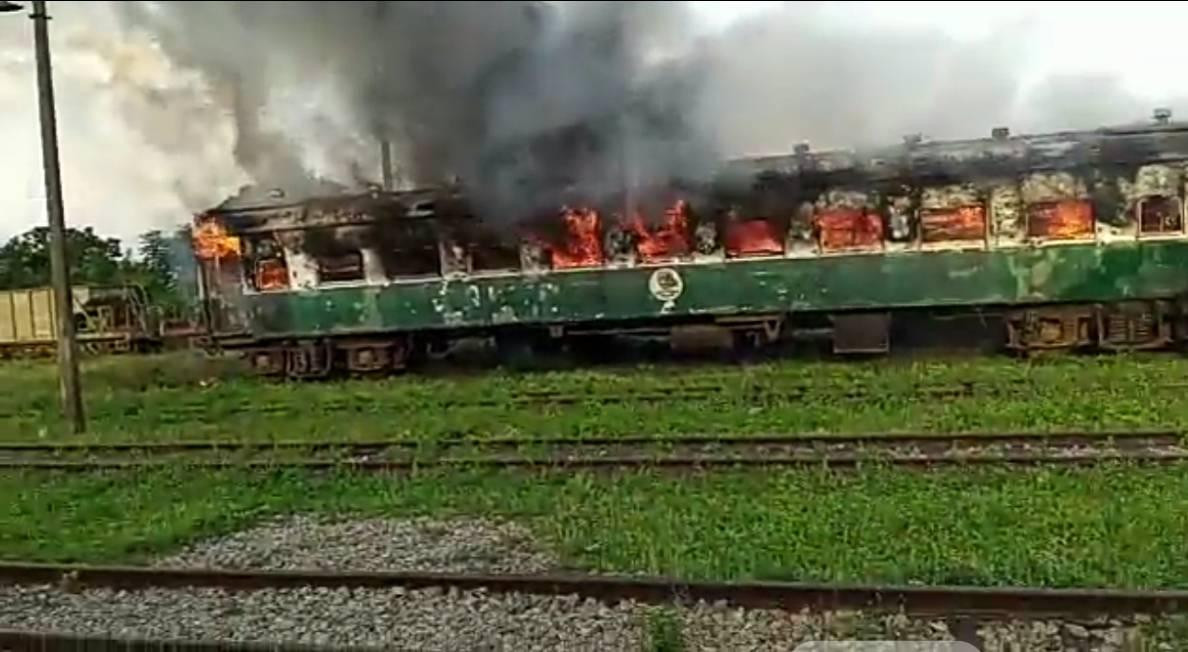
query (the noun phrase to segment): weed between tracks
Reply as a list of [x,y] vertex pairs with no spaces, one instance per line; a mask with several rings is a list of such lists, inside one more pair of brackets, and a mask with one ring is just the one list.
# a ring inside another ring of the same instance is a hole
[[[373,439],[381,437],[438,438],[448,436],[566,436],[631,434],[748,433],[811,431],[946,430],[1165,427],[1188,427],[1188,360],[1168,355],[1081,358],[1071,357],[1032,362],[1000,358],[971,360],[911,362],[894,360],[864,363],[788,361],[744,366],[709,364],[700,366],[656,365],[522,374],[494,371],[483,375],[444,378],[411,375],[387,379],[288,384],[241,377],[238,365],[177,354],[168,356],[111,358],[87,363],[84,378],[92,441],[195,439]],[[0,364],[0,439],[69,439],[59,419],[53,366],[43,363]],[[720,389],[664,400],[609,402],[590,400],[602,396],[663,395],[689,387]],[[555,392],[578,402],[564,404],[516,403],[532,392]],[[915,388],[959,389],[964,382],[973,386],[973,394],[921,396]]]
[[683,652],[685,648],[681,625],[678,614],[674,610],[667,608],[659,608],[649,613],[647,624],[647,631],[648,635],[645,652]]
[[1188,587],[1188,467],[1137,468],[1117,467],[1090,469],[975,469],[908,473],[875,467],[853,475],[823,472],[721,473],[677,477],[649,472],[611,476],[580,473],[430,473],[409,477],[379,475],[173,471],[68,475],[30,473],[0,476],[0,558],[100,562],[138,561],[198,537],[234,531],[270,514],[301,512],[444,516],[462,514],[512,518],[526,523],[573,568],[719,579],[763,578],[807,581],[1017,584],[1055,586]]

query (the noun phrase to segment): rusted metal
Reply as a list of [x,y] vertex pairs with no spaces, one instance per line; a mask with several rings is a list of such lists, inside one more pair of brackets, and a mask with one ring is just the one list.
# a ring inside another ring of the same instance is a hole
[[329,375],[333,362],[333,353],[328,343],[319,341],[306,341],[286,349],[285,373],[288,377],[296,379],[304,379],[323,378]]
[[1075,305],[1046,307],[1010,312],[1006,318],[1007,332],[1007,347],[1019,351],[1027,351],[1074,348],[1087,346],[1093,342],[1091,330],[1094,320],[1094,309],[1090,306],[1079,306]]
[[1158,591],[997,587],[870,585],[767,582],[700,582],[661,577],[633,577],[602,575],[499,575],[404,572],[278,571],[197,569],[0,563],[0,584],[58,584],[66,577],[75,588],[101,587],[119,589],[214,587],[230,590],[244,590],[312,587],[343,588],[441,588],[544,595],[575,595],[611,603],[627,600],[655,603],[723,602],[740,607],[785,609],[790,611],[854,609],[899,611],[912,615],[951,614],[989,614],[1045,616],[1116,615],[1177,613],[1188,610],[1188,591]]
[[1173,334],[1172,311],[1171,306],[1164,302],[1132,302],[1100,307],[1096,312],[1096,329],[1099,346],[1106,350],[1134,350],[1157,349],[1168,345],[1172,340]]

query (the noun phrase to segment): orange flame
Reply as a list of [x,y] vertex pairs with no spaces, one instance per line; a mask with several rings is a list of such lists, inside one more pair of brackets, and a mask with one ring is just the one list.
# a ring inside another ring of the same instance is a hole
[[1092,235],[1094,231],[1094,218],[1091,203],[1085,200],[1062,200],[1035,204],[1028,207],[1028,231],[1030,236],[1057,239],[1073,239]]
[[260,290],[267,290],[284,289],[288,287],[289,283],[289,277],[287,267],[283,261],[276,259],[271,259],[258,262],[256,268],[256,287]]
[[204,260],[214,260],[238,256],[240,252],[240,241],[237,237],[230,235],[222,224],[216,220],[210,219],[198,223],[193,231],[192,238],[195,255]]
[[687,203],[683,200],[678,200],[674,205],[665,210],[665,222],[654,231],[650,231],[639,214],[635,215],[628,226],[638,239],[636,247],[639,257],[646,262],[651,262],[688,254],[690,250],[688,234],[688,221],[689,211]]
[[600,220],[597,212],[588,208],[572,209],[566,206],[562,213],[566,224],[567,236],[563,243],[551,245],[552,268],[557,269],[597,266],[602,263],[603,255],[600,234]]
[[950,209],[925,209],[920,212],[920,223],[923,242],[938,242],[954,240],[982,240],[986,234],[985,208],[981,205],[968,205]]
[[725,228],[725,247],[728,256],[735,257],[748,256],[779,255],[784,253],[784,244],[777,231],[776,227],[767,219],[750,219],[738,221],[732,216]]
[[839,250],[866,247],[880,246],[883,239],[883,225],[879,215],[852,208],[838,208],[822,211],[816,215],[816,224],[819,229],[821,245],[824,250]]

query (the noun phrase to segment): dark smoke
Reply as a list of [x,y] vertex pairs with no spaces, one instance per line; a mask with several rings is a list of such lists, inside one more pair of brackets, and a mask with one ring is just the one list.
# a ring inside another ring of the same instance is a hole
[[694,66],[652,65],[647,62],[687,29],[686,7],[679,3],[578,3],[561,8],[535,2],[179,2],[130,4],[121,10],[125,25],[149,30],[173,60],[201,71],[213,88],[226,97],[237,127],[236,160],[258,183],[297,192],[311,187],[307,166],[302,165],[302,140],[332,140],[340,135],[286,132],[264,122],[265,111],[277,105],[277,93],[318,81],[341,102],[359,139],[377,149],[380,138],[390,138],[400,156],[400,175],[418,184],[435,184],[458,177],[489,213],[525,217],[567,199],[600,200],[630,185],[651,185],[694,172],[690,162],[712,160],[706,147],[695,140],[685,117],[698,94],[698,71]]
[[[1116,77],[1064,76],[1030,83],[1031,45],[1043,42],[1044,34],[1023,23],[973,42],[958,42],[938,32],[918,29],[864,30],[832,17],[817,3],[792,3],[698,42],[688,5],[678,2],[577,2],[561,4],[514,2],[207,2],[115,3],[124,27],[149,33],[173,63],[199,72],[236,125],[235,160],[260,185],[299,194],[322,188],[312,177],[325,176],[354,186],[378,181],[378,141],[391,139],[401,180],[423,186],[459,178],[487,214],[509,219],[530,217],[568,202],[603,201],[678,179],[701,180],[720,156],[790,151],[797,141],[810,141],[815,148],[890,144],[913,132],[936,138],[980,137],[999,124],[1019,131],[1078,129],[1143,119],[1153,108],[1129,95]],[[175,142],[174,138],[148,137],[150,143]]]

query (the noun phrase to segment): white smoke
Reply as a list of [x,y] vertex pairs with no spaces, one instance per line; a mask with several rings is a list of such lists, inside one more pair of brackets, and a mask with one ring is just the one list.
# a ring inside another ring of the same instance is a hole
[[[231,156],[232,126],[198,74],[175,67],[147,35],[122,34],[107,3],[52,3],[51,38],[64,195],[68,224],[80,226],[90,225],[133,246],[138,233],[187,222],[195,212],[235,190],[246,178]],[[7,237],[44,222],[44,196],[31,23],[26,17],[7,14],[0,18],[0,193],[0,237]]]

